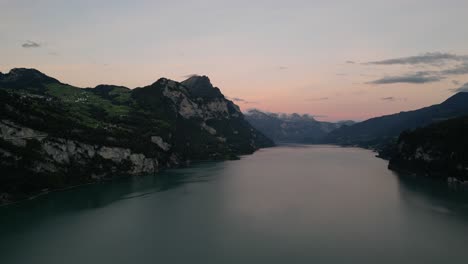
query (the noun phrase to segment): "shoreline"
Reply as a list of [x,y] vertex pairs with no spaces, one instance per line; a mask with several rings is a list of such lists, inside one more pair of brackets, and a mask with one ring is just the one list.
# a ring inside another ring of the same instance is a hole
[[36,199],[49,194],[57,192],[61,192],[86,186],[91,185],[99,184],[103,184],[117,180],[127,179],[133,177],[143,177],[151,175],[157,176],[163,171],[170,169],[177,169],[188,168],[194,165],[199,163],[210,162],[220,162],[232,160],[240,160],[242,156],[247,156],[252,155],[258,151],[262,149],[277,147],[279,145],[274,145],[270,147],[260,148],[250,153],[241,154],[237,154],[231,157],[223,159],[214,159],[192,160],[188,160],[176,166],[170,167],[166,167],[160,168],[157,172],[149,173],[145,173],[134,175],[119,176],[113,177],[106,179],[101,179],[97,181],[82,183],[83,184],[72,185],[57,189],[47,189],[47,191],[43,191],[38,193],[35,193],[22,199],[16,200],[9,202],[5,203],[1,203],[0,199],[0,208],[11,206],[24,202]]

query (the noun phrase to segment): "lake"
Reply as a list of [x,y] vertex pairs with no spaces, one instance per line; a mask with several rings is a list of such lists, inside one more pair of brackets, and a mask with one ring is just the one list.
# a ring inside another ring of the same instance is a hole
[[0,209],[0,263],[4,264],[123,263],[422,263],[467,263],[468,257],[468,196],[466,191],[450,188],[444,183],[398,176],[387,169],[387,161],[376,158],[374,153],[365,149],[328,146],[313,146],[291,145],[265,149],[235,161],[201,163],[188,168],[165,171],[156,176],[135,177],[53,193]]

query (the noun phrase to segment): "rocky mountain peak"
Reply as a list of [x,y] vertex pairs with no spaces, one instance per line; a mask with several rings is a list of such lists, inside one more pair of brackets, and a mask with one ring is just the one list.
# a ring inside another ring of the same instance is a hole
[[149,86],[152,87],[169,87],[174,88],[178,86],[180,86],[178,82],[165,78],[161,78],[159,79],[151,85]]
[[213,86],[210,80],[207,76],[201,76],[195,75],[182,82],[182,84],[188,88],[192,95],[196,97],[209,98],[215,98],[224,97],[219,89],[219,88]]
[[213,88],[213,86],[208,76],[204,75],[194,75],[182,82],[182,83],[188,87],[198,87],[202,86],[206,88]]

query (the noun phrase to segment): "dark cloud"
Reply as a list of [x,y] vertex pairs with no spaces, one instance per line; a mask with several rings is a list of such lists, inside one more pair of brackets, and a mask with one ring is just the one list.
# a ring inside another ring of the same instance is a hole
[[455,93],[462,92],[468,92],[468,83],[465,83],[465,84],[458,88],[452,89],[450,90]]
[[461,75],[468,74],[468,59],[467,61],[461,64],[456,66],[449,69],[444,70],[440,71],[440,74],[447,75]]
[[379,98],[383,101],[391,102],[398,101],[405,101],[408,99],[406,98],[399,98],[391,96],[389,97],[385,97]]
[[421,55],[376,61],[364,63],[368,65],[408,65],[415,67],[425,68],[427,66],[437,66],[437,70],[413,72],[402,74],[398,76],[387,76],[367,83],[376,84],[409,83],[418,84],[440,81],[454,75],[464,75],[468,74],[468,55],[460,55],[448,53],[432,52],[434,53],[426,53]]
[[464,61],[468,60],[468,56],[463,56],[447,53],[434,52],[432,53],[426,53],[421,55],[415,56],[397,58],[378,61],[374,61],[365,63],[365,64],[384,65],[412,65],[421,64],[438,65],[442,65],[449,61],[454,62]]
[[21,45],[24,48],[38,48],[42,46],[40,44],[33,41],[29,41],[29,40],[27,41]]
[[247,104],[256,104],[257,102],[252,101],[248,101],[244,99],[236,97],[233,97],[229,98],[229,99],[235,102],[241,102]]
[[229,99],[233,100],[231,101],[241,102],[245,102],[245,100],[241,98],[234,97]]
[[305,100],[307,101],[323,101],[331,99],[328,97],[322,97],[320,98],[311,98]]
[[248,115],[251,114],[255,114],[255,112],[263,113],[264,114],[272,117],[279,118],[290,118],[294,117],[311,118],[325,118],[329,116],[325,115],[318,115],[306,114],[290,113],[292,114],[286,113],[277,113],[261,110],[257,108],[248,108],[244,113]]
[[404,74],[406,75],[396,76],[386,76],[380,79],[375,80],[367,83],[372,84],[385,84],[404,83],[417,84],[421,84],[440,81],[441,80],[445,78],[441,76],[434,75],[433,76],[431,72],[416,72],[418,73]]
[[187,74],[189,75],[184,75],[181,77],[186,78],[187,78],[187,79],[192,77],[199,76],[198,74]]
[[349,60],[345,62],[348,64],[354,64],[357,62]]

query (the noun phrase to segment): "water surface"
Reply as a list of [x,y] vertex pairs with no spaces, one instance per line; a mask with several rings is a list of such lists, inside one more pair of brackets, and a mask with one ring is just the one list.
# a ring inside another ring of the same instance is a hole
[[445,184],[397,176],[386,168],[388,162],[374,157],[374,153],[363,149],[326,146],[283,146],[264,150],[236,161],[199,164],[191,168],[167,171],[157,176],[136,177],[104,184],[98,184],[43,196],[36,199],[0,209],[0,263],[58,263],[239,263],[465,263],[468,258],[468,198],[466,192],[448,188]]

